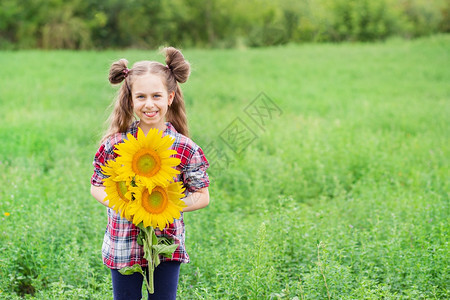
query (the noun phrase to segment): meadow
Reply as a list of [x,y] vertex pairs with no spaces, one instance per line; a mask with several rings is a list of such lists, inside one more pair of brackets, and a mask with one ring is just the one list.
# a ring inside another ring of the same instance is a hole
[[[450,299],[449,187],[450,35],[441,35],[409,41],[394,39],[378,43],[286,45],[282,47],[224,50],[187,49],[182,52],[193,65],[191,79],[183,85],[192,139],[203,148],[210,163],[210,205],[205,209],[185,214],[187,247],[192,262],[181,267],[178,299]],[[110,64],[123,56],[132,62],[145,59],[164,61],[157,51],[126,50],[94,51],[31,51],[0,52],[1,75],[0,91],[0,299],[112,299],[110,273],[101,261],[101,245],[107,219],[105,210],[89,193],[93,158],[117,89],[109,85],[107,78]]]

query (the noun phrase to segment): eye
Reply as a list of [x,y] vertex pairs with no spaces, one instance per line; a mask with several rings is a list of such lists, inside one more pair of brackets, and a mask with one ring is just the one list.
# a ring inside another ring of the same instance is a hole
[[159,94],[155,94],[153,97],[158,99],[162,97],[163,96]]
[[143,95],[137,95],[136,98],[139,99],[143,99],[146,97]]

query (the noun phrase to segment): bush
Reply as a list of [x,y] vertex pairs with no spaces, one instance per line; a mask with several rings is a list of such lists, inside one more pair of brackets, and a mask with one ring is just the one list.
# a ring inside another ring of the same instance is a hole
[[402,31],[404,36],[411,37],[416,37],[429,35],[438,31],[439,29],[439,24],[441,24],[442,14],[440,8],[444,5],[437,5],[437,1],[431,4],[430,1],[424,0],[401,0],[399,4],[402,12],[404,13],[404,27]]
[[395,26],[394,12],[388,6],[386,0],[375,1],[363,0],[340,0],[329,3],[329,10],[332,16],[332,21],[329,36],[332,41],[343,41],[347,40],[356,41],[370,41],[385,38],[393,33]]
[[238,45],[260,47],[283,44],[290,42],[343,41],[365,41],[382,40],[390,36],[398,36],[413,38],[440,32],[450,32],[450,5],[448,1],[442,0],[429,1],[425,0],[324,0],[310,1],[278,0],[274,1],[262,0],[236,1],[215,0],[163,1],[129,0],[119,1],[89,1],[75,0],[67,1],[51,0],[41,0],[27,1],[27,6],[18,0],[2,0],[0,4],[0,49],[23,48],[66,48],[75,49],[98,48],[157,48],[161,45],[169,44],[179,47],[234,47]]

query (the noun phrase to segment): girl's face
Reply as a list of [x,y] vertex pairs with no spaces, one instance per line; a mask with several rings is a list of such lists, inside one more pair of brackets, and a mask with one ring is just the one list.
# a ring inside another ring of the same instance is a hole
[[145,74],[147,75],[137,76],[132,84],[132,90],[131,90],[134,112],[140,120],[139,126],[146,134],[150,128],[156,128],[163,131],[166,128],[165,123],[165,116],[168,110],[168,106],[172,103],[174,96],[174,92],[169,94],[160,76],[153,74]]

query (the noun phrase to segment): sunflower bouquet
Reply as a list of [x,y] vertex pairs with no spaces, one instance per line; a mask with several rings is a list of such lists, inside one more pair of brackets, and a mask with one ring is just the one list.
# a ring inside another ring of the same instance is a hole
[[104,174],[109,176],[103,180],[107,195],[103,201],[108,201],[108,206],[122,217],[127,219],[141,229],[137,241],[144,248],[144,258],[148,261],[149,277],[148,281],[140,265],[136,264],[130,267],[125,267],[119,270],[120,274],[128,275],[138,272],[143,275],[149,292],[154,293],[153,277],[154,269],[160,264],[159,254],[170,258],[178,245],[163,237],[156,237],[155,228],[163,229],[181,216],[182,209],[186,206],[182,200],[184,192],[181,182],[173,182],[173,176],[180,174],[174,167],[179,166],[180,160],[170,156],[178,152],[170,149],[174,140],[169,136],[162,137],[162,132],[156,129],[151,129],[146,136],[139,127],[136,139],[132,134],[127,134],[127,140],[117,145],[115,152],[119,155],[115,161],[108,161],[102,169]]

